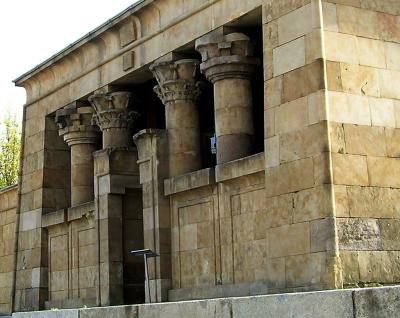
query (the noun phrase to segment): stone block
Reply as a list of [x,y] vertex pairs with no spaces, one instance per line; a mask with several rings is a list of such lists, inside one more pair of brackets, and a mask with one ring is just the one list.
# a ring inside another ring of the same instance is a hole
[[379,82],[381,97],[391,99],[400,99],[400,92],[396,84],[400,79],[400,71],[384,70],[379,70]]
[[331,3],[326,2],[322,2],[322,7],[324,26],[324,30],[328,31],[337,32],[338,32],[337,16],[336,9],[336,5]]
[[124,318],[138,318],[138,307],[136,306],[118,306],[114,307],[110,307],[96,308],[81,309],[79,313],[79,318],[101,318],[105,317]]
[[279,165],[280,164],[279,155],[280,157],[279,140],[279,136],[275,136],[265,140],[265,148],[264,146],[265,152],[265,164],[266,168],[274,167]]
[[67,310],[54,310],[50,311],[30,312],[23,312],[15,313],[14,312],[13,317],[18,318],[79,318],[79,310],[77,309],[69,309]]
[[385,43],[386,47],[386,58],[387,68],[390,70],[396,71],[400,71],[400,63],[398,57],[400,54],[400,43],[393,43],[387,42]]
[[375,68],[363,66],[341,63],[341,71],[342,87],[344,91],[353,94],[373,96],[380,97],[379,84],[379,72]]
[[283,76],[279,76],[271,79],[265,82],[264,87],[264,108],[266,109],[271,108],[275,106],[279,106],[282,102]]
[[395,317],[399,315],[400,305],[398,300],[400,296],[400,292],[398,288],[394,287],[386,287],[386,288],[360,289],[354,291],[354,298],[355,318],[380,317]]
[[334,32],[325,31],[325,45],[326,59],[330,61],[341,62],[358,65],[359,62],[357,46],[357,37],[353,35],[340,33]]
[[388,48],[386,43],[386,57],[385,54],[385,43],[381,41],[360,37],[357,38],[359,60],[360,58],[360,65],[362,65],[379,68],[386,68],[385,60],[390,54],[387,50]]
[[220,164],[216,166],[215,171],[215,176],[216,182],[220,182],[248,175],[254,174],[265,170],[265,157],[264,153],[259,153],[254,155],[232,161],[224,164]]
[[369,100],[371,115],[372,126],[379,126],[395,128],[396,126],[394,110],[394,105],[393,101],[389,99],[378,98],[374,98],[370,97]]
[[281,105],[281,106],[276,108],[275,113],[275,130],[276,134],[294,131],[304,128],[308,125],[308,99],[305,97],[303,97]]
[[211,168],[205,169],[183,175],[164,180],[164,194],[169,195],[194,189],[201,187],[207,186],[215,182],[215,170]]
[[400,158],[400,150],[398,146],[400,142],[400,130],[398,129],[385,129],[386,140],[387,154],[390,157]]
[[306,158],[329,150],[328,132],[327,122],[322,122],[322,123],[311,125],[293,132],[286,133],[279,135],[279,157],[281,163]]
[[337,218],[336,222],[337,226],[338,235],[339,241],[339,248],[346,250],[379,250],[382,248],[380,228],[379,225],[378,220],[373,219],[359,218]]
[[311,317],[329,318],[333,317],[348,318],[353,318],[353,305],[351,299],[351,291],[332,291],[324,293],[283,294],[281,295],[243,298],[236,299],[232,304],[233,318],[256,317],[262,317],[269,318],[278,317],[283,318],[296,317],[300,318]]
[[324,276],[326,271],[328,270],[326,266],[326,253],[313,253],[309,254],[292,256],[287,257],[285,266],[287,287],[294,287],[307,286],[315,284],[319,284],[323,283]]
[[343,154],[346,153],[346,146],[344,130],[344,125],[341,123],[330,122],[329,124],[330,130],[330,139],[331,151],[335,153],[339,153]]
[[338,6],[337,9],[339,32],[365,37],[365,38],[380,39],[390,42],[395,42],[400,43],[400,31],[399,27],[400,21],[398,17],[390,14],[346,6]]
[[172,303],[156,304],[149,306],[139,306],[138,311],[138,317],[143,318],[155,318],[159,317],[172,318],[184,316],[193,317],[204,318],[208,318],[212,316],[224,318],[231,318],[231,304],[229,300],[224,300],[222,299],[217,301],[213,300],[195,301],[186,302],[182,303]]
[[308,110],[309,124],[312,125],[320,122],[321,121],[327,120],[327,114],[326,91],[322,90],[315,93],[310,94],[308,97]]
[[309,4],[280,17],[278,20],[278,33],[279,45],[285,44],[309,33],[312,31],[312,19],[309,17],[312,16],[311,4]]
[[293,194],[293,205],[294,209],[293,218],[293,222],[296,223],[320,219],[333,215],[333,206],[331,188],[330,184],[300,191]]
[[359,266],[358,257],[358,252],[354,251],[350,251],[342,250],[340,252],[340,256],[342,264],[342,270],[343,284],[346,286],[358,286],[358,285],[360,281]]
[[386,148],[385,131],[383,127],[360,126],[354,125],[349,125],[345,124],[344,129],[346,144],[346,153],[351,154],[361,155],[382,156],[382,157],[386,156]]
[[335,250],[336,243],[335,236],[336,236],[335,229],[335,222],[334,218],[324,218],[326,219],[315,220],[310,222],[310,233],[311,237],[310,239],[311,249],[311,253],[329,251]]
[[266,227],[269,228],[279,227],[285,225],[291,224],[293,219],[293,194],[286,194],[284,195],[276,196],[266,199],[265,209],[266,211]]
[[400,187],[400,181],[398,177],[400,172],[400,161],[396,158],[371,157],[367,158],[368,165],[368,169],[370,181],[371,186],[378,186],[398,188]]
[[351,124],[364,125],[371,125],[371,118],[370,111],[369,102],[368,97],[351,94],[329,91],[329,104],[330,120],[334,122],[347,123]]
[[369,185],[369,181],[367,165],[367,158],[364,156],[352,155],[332,154],[333,179],[335,184],[350,185],[358,185],[365,186]]
[[351,217],[357,217],[384,218],[400,218],[400,208],[397,203],[400,199],[400,189],[395,189],[376,187],[347,187],[348,200],[347,201]]
[[269,250],[269,254],[271,258],[294,255],[309,253],[310,251],[310,230],[309,223],[298,223],[269,229],[268,234],[269,244],[268,242]]
[[265,179],[266,177],[266,191],[267,197],[298,191],[305,189],[310,188],[314,185],[314,166],[312,158],[308,158],[282,164],[280,166],[267,169]]
[[400,250],[400,220],[396,219],[380,219],[379,222],[380,233],[382,242],[382,248],[385,250]]
[[283,87],[282,102],[285,103],[308,95],[317,91],[325,88],[324,75],[324,64],[322,59],[318,59],[318,60],[312,63],[300,68],[284,74],[283,79]]
[[400,280],[400,259],[398,251],[359,251],[359,263],[360,279],[362,282],[385,283],[398,283]]
[[305,39],[306,38],[302,37],[285,44],[278,47],[273,50],[273,55],[274,67],[273,72],[274,76],[278,76],[298,68],[305,65]]

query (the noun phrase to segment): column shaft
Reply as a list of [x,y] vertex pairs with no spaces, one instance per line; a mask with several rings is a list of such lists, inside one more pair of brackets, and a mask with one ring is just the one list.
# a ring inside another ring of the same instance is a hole
[[253,57],[253,46],[249,37],[244,34],[240,33],[223,34],[224,30],[220,29],[204,36],[196,41],[196,50],[200,52],[202,56],[202,63],[199,68],[214,85],[215,121],[217,141],[217,165],[251,155],[253,151],[254,128],[253,117],[253,103],[251,82],[251,78],[256,66],[259,64],[259,60]]
[[250,80],[239,78],[228,78],[215,82],[214,87],[215,122],[217,141],[217,162],[222,163],[227,162],[250,155],[252,153],[253,137],[254,133],[253,120],[252,93]]
[[154,89],[166,107],[166,124],[169,147],[169,175],[172,177],[195,171],[201,169],[201,152],[199,115],[196,103],[197,98],[200,92],[195,78],[199,61],[191,59],[183,59],[176,61],[173,60],[157,62],[150,67],[157,80],[159,85]]
[[199,118],[196,104],[192,101],[180,100],[170,104],[166,108],[166,127],[168,132],[170,160],[169,167],[170,175],[175,176],[184,174],[188,172],[199,170],[201,166],[200,137]]
[[94,197],[94,190],[93,159],[92,155],[97,149],[95,144],[75,144],[71,146],[71,205],[76,206],[82,204],[86,202],[93,201]]

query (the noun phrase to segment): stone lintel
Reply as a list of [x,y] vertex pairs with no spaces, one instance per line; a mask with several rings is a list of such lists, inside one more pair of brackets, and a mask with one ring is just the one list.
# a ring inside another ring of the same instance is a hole
[[67,220],[67,209],[61,209],[54,212],[45,214],[42,216],[42,220],[41,224],[42,228],[47,228],[56,225],[62,224],[66,222]]
[[178,193],[195,189],[202,187],[211,185],[215,183],[215,173],[214,168],[208,168],[174,177],[164,180],[164,194],[167,196]]
[[92,215],[95,209],[94,202],[92,201],[73,207],[69,208],[67,212],[67,221],[69,222],[80,219],[84,217],[88,217],[88,216]]

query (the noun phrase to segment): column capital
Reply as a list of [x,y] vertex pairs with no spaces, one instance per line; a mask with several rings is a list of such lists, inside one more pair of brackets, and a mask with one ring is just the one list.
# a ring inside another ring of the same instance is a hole
[[92,124],[93,108],[88,104],[81,102],[75,102],[68,105],[64,108],[57,111],[55,120],[59,130],[59,135],[63,137],[66,143],[70,146],[77,144],[96,144],[99,140],[99,128]]
[[199,63],[201,62],[195,59],[182,59],[175,61],[167,61],[157,62],[150,66],[150,69],[153,73],[159,85],[154,88],[155,92],[161,100],[165,106],[171,103],[181,100],[188,101],[196,101],[200,93],[199,83],[195,80]]
[[251,77],[260,62],[258,58],[254,57],[254,46],[249,37],[242,33],[237,33],[223,34],[220,32],[213,32],[196,40],[195,47],[202,57],[202,62],[200,66],[201,72],[213,83],[225,78],[243,78],[247,79]]
[[93,116],[93,123],[99,126],[102,131],[106,131],[114,128],[119,129],[130,128],[139,116],[139,113],[129,109],[133,99],[133,94],[125,91],[120,92],[104,93],[91,95],[88,100],[92,105],[95,112]]

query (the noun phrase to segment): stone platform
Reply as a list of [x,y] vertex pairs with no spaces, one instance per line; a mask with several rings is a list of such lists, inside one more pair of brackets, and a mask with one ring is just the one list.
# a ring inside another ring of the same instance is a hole
[[307,317],[330,318],[368,318],[400,317],[400,286],[393,287],[353,289],[317,292],[282,294],[259,296],[214,299],[208,300],[153,304],[82,309],[42,311],[43,312],[14,313],[12,317],[17,318],[103,318],[107,317],[118,318],[154,318],[158,317],[169,318],[185,318],[189,317],[204,318],[218,317],[225,318],[246,318],[250,317],[277,318],[303,318]]

